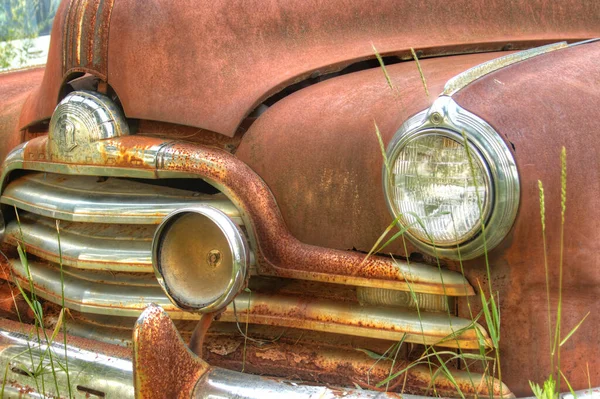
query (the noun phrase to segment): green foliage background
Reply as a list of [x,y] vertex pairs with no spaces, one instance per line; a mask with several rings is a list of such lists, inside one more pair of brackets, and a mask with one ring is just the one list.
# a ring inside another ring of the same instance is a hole
[[[60,0],[0,0],[0,69],[7,68],[15,64],[15,60],[18,65],[24,65],[30,57],[30,52],[33,46],[32,39],[42,35],[48,35]],[[11,42],[15,40],[22,40],[16,43]]]

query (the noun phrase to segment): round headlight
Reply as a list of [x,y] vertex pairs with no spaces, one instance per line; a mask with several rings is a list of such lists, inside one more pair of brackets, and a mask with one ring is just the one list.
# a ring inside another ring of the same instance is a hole
[[440,246],[453,246],[474,236],[480,231],[482,220],[486,220],[489,215],[491,200],[491,184],[487,166],[481,157],[473,149],[468,155],[462,138],[451,132],[439,130],[425,130],[401,147],[392,166],[390,201],[396,215],[400,215],[400,220],[403,225],[408,226],[411,234],[421,241]]
[[406,230],[407,236],[418,248],[431,255],[454,259],[469,259],[480,255],[496,246],[505,236],[514,222],[519,200],[519,185],[515,162],[508,148],[498,134],[484,121],[460,107],[449,97],[440,97],[429,110],[423,111],[407,121],[394,136],[387,153],[388,164],[384,166],[384,187],[389,207],[393,215]]

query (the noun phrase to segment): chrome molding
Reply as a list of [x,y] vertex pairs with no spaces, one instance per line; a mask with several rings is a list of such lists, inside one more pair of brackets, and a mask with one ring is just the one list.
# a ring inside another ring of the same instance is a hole
[[92,176],[63,175],[44,173],[31,173],[9,183],[2,193],[1,202],[42,216],[69,221],[100,223],[139,224],[159,224],[166,215],[181,207],[205,203],[221,210],[235,221],[242,223],[237,208],[222,194],[210,195],[184,190],[174,189],[132,181],[110,178],[104,181]]
[[[486,121],[460,107],[451,97],[443,96],[438,98],[428,110],[423,111],[408,119],[400,128],[388,146],[387,157],[392,164],[404,144],[413,137],[429,130],[437,130],[456,136],[458,141],[464,142],[462,134],[466,136],[470,149],[474,149],[483,160],[488,169],[492,186],[492,208],[483,228],[470,240],[453,247],[438,247],[422,241],[407,233],[413,244],[422,251],[433,256],[452,259],[472,259],[492,249],[502,241],[513,225],[518,210],[520,198],[520,182],[515,160],[507,146],[498,133]],[[396,213],[389,200],[392,190],[385,165],[383,171],[383,185],[390,211],[396,218]]]
[[451,96],[471,83],[484,76],[498,70],[519,62],[544,54],[568,47],[567,42],[559,42],[543,46],[514,53],[488,61],[471,68],[460,74],[454,77],[447,82],[441,95],[444,96]]
[[[247,374],[220,368],[213,368],[204,374],[196,384],[192,398],[197,399],[211,398],[228,399],[279,399],[283,398],[300,399],[334,399],[338,398],[351,399],[387,399],[391,396],[386,392],[378,392],[367,390],[361,390],[337,388],[330,388],[323,386],[314,386],[294,383],[284,380]],[[417,399],[419,396],[402,394],[401,398],[410,399]]]
[[[85,396],[90,391],[102,394],[107,398],[121,398],[126,399],[135,397],[132,360],[103,354],[93,350],[94,342],[88,340],[84,350],[79,339],[74,341],[71,337],[67,338],[68,344],[65,351],[65,346],[57,339],[50,345],[37,341],[34,334],[28,334],[18,331],[23,326],[16,325],[8,327],[4,322],[0,328],[0,369],[8,371],[7,380],[3,387],[5,398],[40,398],[58,396],[52,378],[46,379],[45,392],[36,391],[35,380],[22,371],[31,370],[32,364],[36,366],[42,362],[45,370],[51,370],[50,361],[45,350],[50,349],[53,355],[53,361],[65,364],[65,352],[68,360],[69,373],[72,392]],[[389,393],[347,388],[330,388],[322,386],[310,386],[278,378],[268,378],[208,366],[191,388],[193,398],[250,399],[288,398],[305,399],[324,398],[381,399],[389,397]],[[152,326],[157,317],[150,312],[158,307],[150,306],[138,320],[136,348],[144,344],[147,334],[152,334]],[[600,388],[592,388],[569,393],[560,394],[560,399],[600,399]],[[56,375],[60,393],[64,396],[68,394],[68,386],[65,373],[55,364]],[[160,342],[161,346],[156,353],[162,353],[159,349],[177,347],[176,350],[187,351],[185,343],[177,336],[178,342]],[[152,364],[144,368],[150,354],[137,351],[136,359],[145,371],[151,368]],[[402,394],[404,399],[430,399],[432,397]],[[148,382],[161,377],[157,375],[148,375]],[[180,369],[180,373],[188,373],[194,370]],[[160,373],[161,367],[156,367],[156,372]],[[164,353],[168,360],[171,353]],[[190,351],[188,356],[193,356]]]
[[[318,299],[299,298],[291,296],[241,292],[219,317],[222,322],[248,321],[248,323],[305,329],[349,335],[410,342],[445,347],[472,349],[479,348],[478,334],[471,326],[471,321],[441,313],[430,313],[394,308]],[[125,290],[123,285],[106,283],[111,273],[95,273],[97,281],[77,277],[76,272],[64,273],[64,298],[66,307],[82,313],[129,317],[138,317],[149,303],[154,303],[165,309],[173,319],[195,320],[200,318],[199,314],[185,311],[172,303],[157,284],[153,286],[127,286]],[[38,296],[57,304],[62,303],[60,270],[56,267],[29,261],[29,270]],[[11,260],[12,270],[23,286],[27,287],[26,272],[19,260]],[[463,328],[467,329],[457,337],[448,338]],[[476,324],[482,336],[488,337],[484,329]]]

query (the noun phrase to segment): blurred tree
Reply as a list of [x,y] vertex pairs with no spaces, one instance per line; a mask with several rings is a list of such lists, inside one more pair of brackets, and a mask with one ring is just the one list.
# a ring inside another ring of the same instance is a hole
[[0,69],[7,68],[16,63],[18,65],[24,65],[31,56],[30,51],[33,46],[32,38],[33,39],[41,35],[48,35],[60,0],[0,0]]

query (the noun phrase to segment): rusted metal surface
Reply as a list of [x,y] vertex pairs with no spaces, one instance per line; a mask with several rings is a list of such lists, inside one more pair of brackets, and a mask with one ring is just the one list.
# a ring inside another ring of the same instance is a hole
[[[229,135],[233,134],[241,120],[263,99],[315,71],[319,72],[373,56],[372,42],[382,54],[406,51],[411,47],[424,49],[476,45],[495,42],[497,50],[506,44],[520,41],[570,39],[600,35],[597,22],[600,15],[600,6],[584,1],[572,1],[564,8],[550,1],[537,1],[526,6],[498,1],[463,1],[450,3],[440,0],[426,3],[415,3],[407,1],[363,2],[344,0],[324,3],[316,0],[286,2],[240,1],[235,4],[214,2],[199,8],[192,0],[174,3],[166,13],[164,3],[157,0],[119,2],[115,5],[111,24],[108,80],[123,101],[126,113],[130,117],[168,121],[200,127]],[[144,17],[132,24],[132,15]]]
[[207,333],[214,319],[218,314],[218,312],[212,312],[203,314],[197,324],[197,325],[192,333],[189,343],[190,350],[198,356],[203,358],[203,349],[206,338]]
[[469,295],[473,293],[460,275],[453,276],[445,274],[443,279],[440,271],[429,269],[427,265],[415,264],[410,265],[403,261],[376,256],[365,259],[365,255],[351,251],[342,251],[304,244],[294,237],[287,228],[274,197],[265,183],[245,163],[220,151],[182,143],[175,143],[165,148],[159,169],[198,174],[219,188],[236,204],[242,209],[251,220],[247,225],[252,226],[256,240],[259,273],[283,277],[304,279],[355,285],[373,285],[406,290],[409,283],[415,291],[451,295]]
[[16,72],[4,73],[0,73],[0,114],[0,132],[2,135],[2,141],[0,144],[0,159],[3,160],[11,149],[23,141],[23,134],[19,130],[18,122],[22,107],[31,91],[40,84],[44,73],[44,68],[34,68]]
[[[277,103],[262,115],[244,136],[236,155],[241,160],[248,164],[268,185],[279,205],[283,219],[292,234],[303,242],[324,247],[343,249],[355,248],[361,251],[369,251],[392,220],[387,207],[381,183],[383,159],[373,123],[376,122],[386,145],[404,121],[414,114],[429,107],[434,98],[427,97],[415,62],[387,66],[387,71],[398,93],[390,89],[380,68],[363,71],[331,79],[299,91]],[[503,55],[503,53],[492,53],[422,60],[421,65],[430,92],[434,96],[441,92],[448,79],[478,64]],[[398,240],[385,251],[404,254],[402,240]],[[408,254],[416,251],[408,241]]]
[[62,68],[64,77],[74,72],[89,72],[105,80],[107,75],[108,40],[111,15],[115,0],[69,0],[66,18],[66,22],[63,32],[63,55]]
[[211,369],[209,365],[191,352],[181,338],[175,327],[165,312],[156,305],[150,305],[139,318],[134,330],[134,384],[137,398],[151,399],[156,398],[190,398],[197,380]]
[[262,324],[298,328],[366,337],[376,337],[380,339],[401,340],[413,343],[465,349],[478,349],[480,345],[479,336],[487,340],[486,345],[492,347],[487,334],[478,324],[472,325],[469,319],[459,319],[444,313],[417,312],[405,309],[336,302],[304,297],[289,297],[259,293],[248,294],[243,292],[235,300],[235,309],[231,305],[220,317],[221,321]]
[[[365,348],[360,346],[342,345],[339,340],[329,336],[329,342],[306,342],[287,335],[274,341],[257,339],[256,335],[250,335],[255,340],[247,340],[244,344],[244,337],[219,334],[208,334],[205,342],[204,357],[211,365],[236,370],[244,370],[251,373],[308,381],[312,383],[339,386],[360,386],[365,389],[385,390],[386,386],[377,389],[377,383],[385,380],[392,374],[407,368],[412,362],[405,359],[406,353],[402,352],[394,364],[390,359],[384,358],[377,361],[356,348]],[[439,372],[434,381],[432,375],[438,370],[433,363],[431,369],[426,365],[414,365],[397,378],[392,380],[387,388],[389,392],[420,395],[431,395],[436,394],[441,397],[460,397],[455,386]],[[489,387],[481,374],[473,373],[469,374],[449,366],[451,374],[465,397],[490,397]],[[505,398],[513,396],[510,390],[496,380],[493,385],[493,396],[500,397],[500,390]],[[356,342],[352,345],[369,345],[368,342]],[[381,350],[382,354],[388,348]],[[393,352],[390,357],[395,357]],[[394,343],[388,342],[390,346]]]
[[[560,252],[561,173],[560,158],[561,147],[566,146],[568,168],[566,194],[562,323],[563,338],[590,310],[590,315],[578,330],[561,348],[561,367],[574,389],[588,388],[587,371],[588,364],[592,386],[600,384],[600,304],[597,299],[600,295],[600,232],[598,225],[600,206],[600,169],[597,115],[600,104],[600,68],[597,61],[600,56],[600,43],[596,42],[556,51],[495,72],[469,85],[453,97],[460,105],[488,121],[513,148],[522,184],[521,208],[511,235],[490,256],[492,282],[488,282],[483,260],[466,263],[464,269],[470,281],[482,283],[485,291],[488,284],[499,293],[502,322],[501,360],[503,381],[518,395],[530,394],[527,380],[542,382],[550,373],[550,346],[548,330],[542,234],[540,220],[538,180],[543,182],[545,192],[546,230],[548,245],[549,274],[552,290],[552,308],[557,309],[558,267]],[[460,315],[469,314],[465,301],[460,301]],[[535,360],[536,368],[524,363],[523,356]]]
[[[5,280],[0,282],[0,313],[1,317],[13,320],[20,320],[26,323],[31,323],[34,318],[33,312],[24,299],[17,287]],[[0,267],[5,267],[4,264]]]
[[[233,323],[244,322],[341,334],[390,340],[403,340],[407,342],[453,348],[478,349],[482,338],[487,346],[492,347],[485,330],[471,320],[458,318],[447,313],[418,312],[409,309],[363,305],[356,302],[339,302],[315,297],[280,295],[270,292],[241,292],[220,316],[220,320]],[[28,264],[29,275],[19,261],[11,259],[12,271],[17,281],[25,287],[29,284],[27,279],[30,275],[37,296],[57,304],[65,303],[66,307],[84,313],[120,317],[138,317],[148,303],[157,303],[174,319],[197,320],[200,315],[183,310],[172,303],[156,283],[152,284],[141,278],[134,284],[130,275],[121,276],[110,273],[79,271],[68,268],[61,277],[58,267],[30,260]]]
[[140,135],[151,137],[161,137],[166,139],[179,140],[183,140],[209,146],[221,148],[229,152],[235,152],[241,141],[243,135],[247,130],[248,126],[255,120],[252,118],[247,118],[242,124],[236,133],[233,137],[226,136],[222,134],[199,128],[154,121],[144,120],[140,120],[136,133]]
[[119,1],[112,7],[113,1],[78,0],[65,1],[57,13],[48,65],[48,78],[24,111],[20,127],[49,117],[58,100],[60,88],[69,71],[86,71],[101,77],[107,74],[109,83],[121,98],[128,117],[163,121],[202,128],[232,136],[243,119],[264,99],[287,86],[310,76],[334,71],[354,62],[373,57],[372,42],[382,54],[407,56],[410,47],[420,49],[427,55],[454,54],[515,48],[562,40],[576,40],[600,36],[598,21],[600,6],[595,2],[571,0],[567,6],[546,0],[523,3],[508,3],[501,1],[463,1],[449,3],[443,0],[421,3],[407,1],[363,2],[344,0],[323,3],[316,0],[287,2],[241,1],[235,4],[214,2],[199,7],[191,0],[165,4],[161,0]]
[[287,228],[274,197],[265,182],[245,163],[223,150],[181,142],[165,142],[161,139],[138,136],[125,136],[96,142],[98,155],[84,165],[47,161],[53,156],[47,151],[47,137],[32,140],[8,159],[3,170],[5,176],[16,167],[44,171],[98,175],[146,177],[154,178],[181,174],[185,177],[200,177],[222,191],[240,210],[246,226],[251,233],[250,239],[256,251],[258,274],[344,284],[405,290],[441,295],[461,296],[474,294],[471,285],[458,273],[419,263],[409,263],[404,260],[375,256],[365,259],[365,255],[354,251],[343,251],[304,244],[294,237]]

